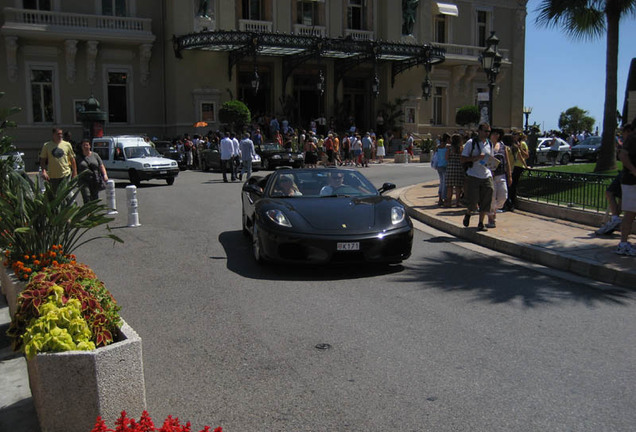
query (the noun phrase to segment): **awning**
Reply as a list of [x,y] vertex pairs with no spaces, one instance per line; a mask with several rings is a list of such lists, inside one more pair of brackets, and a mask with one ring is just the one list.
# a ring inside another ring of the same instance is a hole
[[458,8],[457,6],[453,4],[437,2],[436,5],[437,5],[438,13],[440,14],[458,17],[459,13],[458,12]]

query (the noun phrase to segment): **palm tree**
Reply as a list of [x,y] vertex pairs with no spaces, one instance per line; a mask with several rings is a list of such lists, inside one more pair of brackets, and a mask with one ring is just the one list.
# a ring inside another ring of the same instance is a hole
[[616,113],[617,107],[617,80],[619,33],[619,23],[622,17],[636,14],[636,0],[542,0],[538,10],[539,14],[535,22],[540,25],[562,27],[567,34],[575,38],[586,39],[593,39],[601,37],[605,32],[607,36],[605,98],[601,148],[595,169],[596,172],[610,170],[616,168],[615,147],[615,134],[617,123]]

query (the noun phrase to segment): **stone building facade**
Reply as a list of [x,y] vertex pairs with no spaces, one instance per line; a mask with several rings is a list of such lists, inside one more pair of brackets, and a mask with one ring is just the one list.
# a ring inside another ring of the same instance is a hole
[[[0,68],[0,91],[5,92],[0,105],[22,107],[22,113],[11,118],[20,126],[11,132],[16,146],[26,154],[28,170],[36,167],[37,152],[54,126],[69,130],[77,140],[85,133],[80,120],[83,101],[93,94],[107,114],[105,134],[143,134],[163,138],[208,131],[192,128],[196,121],[207,121],[210,130],[221,128],[217,113],[222,103],[232,98],[242,99],[256,115],[287,117],[293,126],[307,128],[311,120],[322,119],[339,125],[354,123],[360,130],[376,129],[378,113],[398,100],[403,115],[400,125],[404,131],[436,134],[461,128],[455,122],[455,113],[461,106],[478,104],[478,95],[488,93],[488,82],[479,58],[492,31],[496,31],[503,62],[494,87],[494,125],[506,128],[523,127],[523,108],[526,0],[418,0],[0,0],[2,12],[0,54],[6,65]],[[430,83],[428,99],[422,95],[424,82]],[[258,74],[258,92],[254,87]]]

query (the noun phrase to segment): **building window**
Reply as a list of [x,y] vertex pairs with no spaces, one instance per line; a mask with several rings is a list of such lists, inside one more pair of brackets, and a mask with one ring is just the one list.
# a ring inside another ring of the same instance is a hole
[[24,0],[23,3],[23,8],[25,9],[38,10],[47,11],[51,11],[51,0]]
[[255,21],[263,20],[263,13],[262,7],[261,0],[242,0],[242,19],[251,20],[257,20]]
[[208,123],[208,124],[216,122],[215,114],[216,112],[215,103],[210,101],[204,101],[200,103],[200,120]]
[[446,16],[442,14],[438,14],[440,15],[436,15],[434,22],[434,27],[435,35],[434,33],[435,42],[440,43],[446,43],[447,26],[446,25]]
[[53,69],[31,69],[30,73],[32,116],[34,123],[51,123],[55,121],[54,110],[53,79]]
[[441,87],[435,87],[433,94],[433,125],[444,125],[444,110],[445,88]]
[[486,41],[489,35],[489,12],[481,10],[477,10],[477,46],[486,47]]
[[297,3],[297,24],[300,24],[308,26],[321,25],[320,14],[319,8],[322,3],[314,0],[299,0]]
[[128,121],[128,111],[127,92],[128,74],[125,72],[118,72],[108,71],[108,87],[107,91],[108,95],[108,107],[109,123],[124,123]]
[[357,30],[367,30],[366,13],[366,0],[349,0],[348,5],[347,13],[348,23],[348,29]]
[[126,5],[126,0],[102,0],[102,15],[111,16],[117,16],[122,17],[127,16]]

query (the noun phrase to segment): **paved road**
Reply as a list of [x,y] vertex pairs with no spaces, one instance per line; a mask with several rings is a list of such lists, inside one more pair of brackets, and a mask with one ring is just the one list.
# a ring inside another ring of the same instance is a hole
[[[251,258],[249,245],[240,232],[239,184],[222,184],[218,173],[183,172],[171,188],[160,182],[144,183],[138,191],[140,228],[126,228],[124,182],[118,190],[120,212],[112,227],[127,243],[113,246],[105,240],[81,248],[77,254],[98,273],[123,307],[122,315],[143,338],[148,407],[154,419],[163,419],[169,414],[192,422],[195,431],[207,424],[230,431],[591,431],[630,431],[636,423],[636,376],[635,295],[622,289],[601,290],[559,277],[556,272],[539,272],[494,254],[481,251],[427,229],[415,233],[413,256],[403,266],[381,269],[366,267],[346,269],[258,267]],[[385,179],[404,186],[436,177],[427,166],[376,165],[365,171],[378,187]],[[329,344],[329,349],[316,349],[318,344]]]

